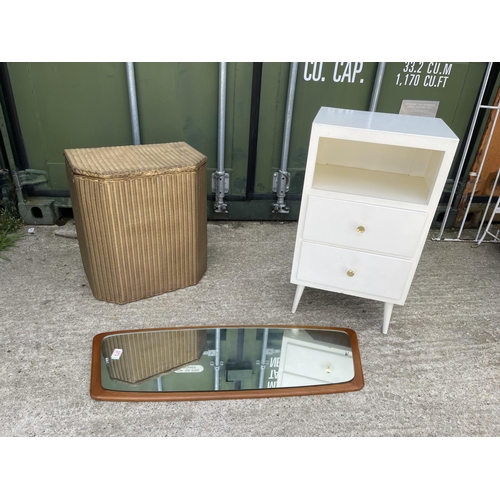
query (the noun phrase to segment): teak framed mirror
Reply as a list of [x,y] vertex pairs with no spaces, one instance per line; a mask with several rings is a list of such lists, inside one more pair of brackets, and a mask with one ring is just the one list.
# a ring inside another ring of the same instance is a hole
[[92,398],[104,401],[178,401],[300,396],[338,393],[361,390],[364,384],[357,337],[353,329],[281,325],[275,326],[245,326],[185,327],[119,331],[102,333],[94,337],[93,344],[90,394]]

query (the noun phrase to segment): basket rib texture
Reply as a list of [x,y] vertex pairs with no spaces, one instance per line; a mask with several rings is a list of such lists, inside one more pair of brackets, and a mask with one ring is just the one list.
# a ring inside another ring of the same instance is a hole
[[[195,361],[201,357],[206,347],[206,330],[165,330],[163,331],[156,331],[110,335],[103,340],[102,347],[102,354],[107,360],[108,370],[111,378],[128,383],[135,384],[168,372]],[[112,352],[117,348],[123,350],[119,359],[111,359]]]
[[153,145],[67,150],[65,154],[75,222],[84,268],[94,295],[97,299],[122,304],[196,284],[207,270],[206,182],[206,157],[185,143],[172,143]]

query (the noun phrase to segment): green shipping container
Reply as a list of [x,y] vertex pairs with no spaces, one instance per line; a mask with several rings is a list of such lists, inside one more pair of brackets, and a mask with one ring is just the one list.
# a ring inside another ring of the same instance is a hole
[[[217,170],[218,130],[219,63],[143,63],[134,64],[141,143],[145,144],[185,141],[207,156],[207,202],[209,219],[248,220],[297,220],[312,120],[321,106],[366,110],[370,109],[379,62],[314,62],[298,63],[287,165],[290,178],[285,200],[287,213],[276,212],[273,207],[277,194],[273,190],[273,180],[281,165],[291,63],[279,62],[254,63],[242,62],[227,63],[224,151],[224,169],[230,179],[225,200],[228,212],[215,213],[212,174]],[[28,208],[24,217],[31,223],[46,223],[71,206],[63,159],[63,149],[125,145],[133,143],[126,70],[126,63],[17,63],[6,63],[16,117],[11,102],[6,114],[10,130],[20,129],[17,140],[13,140],[16,151],[17,168],[32,173],[23,175]],[[403,102],[410,107],[423,102],[438,108],[436,116],[443,119],[462,141],[466,135],[487,63],[425,62],[386,62],[376,111],[400,114]],[[9,89],[2,88],[4,107],[9,98]]]

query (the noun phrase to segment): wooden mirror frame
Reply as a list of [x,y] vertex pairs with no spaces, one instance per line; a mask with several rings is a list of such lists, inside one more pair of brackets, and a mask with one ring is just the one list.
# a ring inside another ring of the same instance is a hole
[[[90,395],[93,399],[103,401],[138,402],[173,401],[214,400],[281,397],[317,395],[358,391],[364,387],[364,381],[357,337],[353,330],[339,327],[306,326],[300,325],[230,325],[228,326],[203,326],[175,327],[104,332],[95,336],[93,340],[91,374]],[[310,386],[236,390],[214,391],[190,391],[186,392],[176,391],[166,392],[116,391],[103,388],[101,382],[101,349],[103,339],[110,335],[156,331],[197,329],[217,329],[215,328],[228,329],[244,328],[301,329],[308,330],[341,331],[347,333],[351,342],[352,356],[354,368],[354,378],[348,382]]]

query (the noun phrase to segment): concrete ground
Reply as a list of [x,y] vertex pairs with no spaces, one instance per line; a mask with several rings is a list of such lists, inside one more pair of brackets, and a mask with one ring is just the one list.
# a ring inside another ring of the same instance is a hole
[[[124,305],[115,305],[94,299],[82,267],[78,244],[71,221],[65,226],[38,226],[7,254],[11,260],[0,260],[0,401],[0,436],[500,436],[500,272],[500,245],[486,244],[476,247],[468,242],[436,242],[429,237],[405,306],[395,306],[388,336],[380,333],[383,303],[307,288],[295,315],[290,313],[295,289],[289,282],[297,223],[261,222],[209,222],[208,227],[208,270],[198,285]],[[107,331],[192,325],[225,325],[230,324],[288,324],[349,327],[357,333],[366,387],[354,393],[286,398],[150,403],[100,402],[89,398],[89,383],[92,340],[96,334]]]

